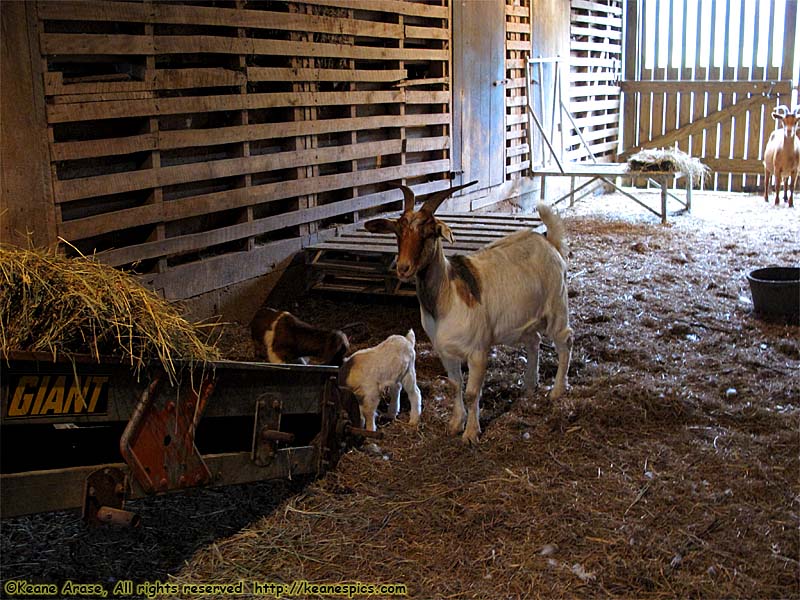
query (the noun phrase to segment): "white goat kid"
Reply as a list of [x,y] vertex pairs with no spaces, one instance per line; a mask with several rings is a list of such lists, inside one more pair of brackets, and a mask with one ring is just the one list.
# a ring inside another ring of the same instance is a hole
[[[397,275],[403,280],[416,279],[422,324],[442,362],[455,389],[454,409],[448,428],[452,436],[463,430],[463,441],[476,444],[480,433],[479,402],[490,349],[493,345],[524,343],[528,351],[528,362],[524,378],[527,389],[537,386],[539,349],[542,332],[554,341],[558,357],[558,371],[549,397],[556,400],[567,389],[567,375],[572,349],[572,330],[569,326],[566,273],[567,248],[564,240],[565,232],[561,219],[545,204],[538,205],[539,214],[547,227],[547,238],[530,230],[518,231],[468,256],[445,257],[441,240],[454,241],[450,227],[434,217],[434,212],[449,195],[474,182],[432,194],[418,211],[414,210],[415,194],[409,187],[401,186],[405,200],[404,210],[399,219],[374,219],[364,224],[369,231],[396,234],[398,242]],[[469,375],[466,391],[467,413],[462,398],[462,364],[465,359],[468,365]]]
[[358,351],[346,358],[339,371],[339,386],[352,391],[358,398],[363,427],[364,423],[369,431],[376,431],[375,416],[382,393],[388,388],[390,396],[389,415],[393,420],[399,414],[401,386],[406,392],[411,406],[409,423],[413,426],[417,426],[420,420],[422,397],[416,382],[415,361],[415,334],[412,328],[405,336],[392,335],[376,346]]
[[771,115],[783,124],[783,128],[773,131],[768,139],[764,154],[765,179],[764,200],[769,202],[769,187],[772,173],[775,178],[775,206],[780,205],[780,191],[783,184],[784,190],[784,200],[791,208],[793,204],[793,195],[796,188],[798,169],[800,165],[800,144],[798,122],[800,118],[800,109],[789,113],[787,107],[781,105]]

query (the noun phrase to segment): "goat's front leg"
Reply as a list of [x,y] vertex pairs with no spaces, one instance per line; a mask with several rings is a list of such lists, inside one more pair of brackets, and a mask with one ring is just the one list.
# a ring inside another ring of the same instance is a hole
[[789,203],[789,208],[793,207],[793,197],[794,193],[796,190],[796,185],[797,181],[798,171],[796,171],[792,176],[792,186],[790,190]]
[[453,436],[457,435],[463,431],[466,417],[462,395],[463,379],[461,368],[461,360],[458,358],[446,358],[442,357],[441,360],[448,374],[448,378],[453,389],[453,410],[448,427],[448,434]]
[[481,431],[479,421],[479,406],[482,387],[487,367],[488,359],[486,352],[476,351],[471,354],[468,359],[468,366],[469,370],[466,394],[466,401],[468,413],[467,418],[467,423],[462,438],[465,443],[476,445],[478,442],[478,437]]
[[362,427],[366,427],[367,430],[372,431],[376,431],[376,421],[375,423],[377,409],[380,401],[380,390],[371,390],[359,402],[359,407],[361,415]]
[[783,181],[783,177],[781,172],[776,170],[775,175],[776,196],[775,197],[775,206],[779,206],[780,202],[780,194],[781,186],[784,185]]
[[410,404],[410,415],[409,424],[416,427],[419,424],[422,406],[422,399],[420,390],[416,382],[416,375],[413,363],[402,380],[403,388],[408,396]]

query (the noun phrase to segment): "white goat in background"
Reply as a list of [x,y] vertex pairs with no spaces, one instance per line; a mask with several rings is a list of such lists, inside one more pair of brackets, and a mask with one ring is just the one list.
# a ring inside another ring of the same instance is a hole
[[[524,342],[528,351],[528,362],[524,379],[527,388],[537,386],[539,350],[542,332],[554,341],[558,357],[558,370],[550,397],[555,400],[565,392],[573,338],[568,315],[565,230],[561,219],[545,204],[538,205],[539,214],[547,227],[547,238],[530,230],[518,231],[468,256],[445,257],[441,240],[455,241],[450,228],[434,216],[434,212],[449,195],[475,182],[432,194],[418,211],[414,210],[415,194],[408,186],[401,186],[405,199],[404,210],[399,219],[373,219],[364,225],[371,232],[396,234],[398,243],[397,275],[405,281],[415,278],[423,325],[445,367],[455,391],[454,409],[448,429],[451,436],[463,431],[463,441],[476,444],[480,433],[479,402],[490,349],[493,345]],[[467,413],[462,398],[462,364],[465,359],[468,365],[469,375],[466,391]]]
[[772,112],[772,116],[783,124],[783,128],[775,130],[770,134],[764,153],[765,180],[764,197],[765,201],[769,202],[769,190],[771,175],[775,175],[775,205],[779,206],[781,185],[784,185],[784,201],[793,207],[793,196],[797,181],[798,171],[800,164],[800,143],[798,125],[798,118],[800,118],[800,111],[789,112],[787,106],[780,106]]
[[389,388],[390,400],[388,414],[393,420],[399,413],[401,387],[407,392],[411,407],[409,424],[416,427],[420,420],[422,397],[416,382],[415,361],[415,334],[412,328],[405,336],[392,335],[376,346],[358,351],[346,358],[339,371],[339,386],[351,390],[358,399],[363,424],[370,431],[376,431],[375,417],[382,392]]

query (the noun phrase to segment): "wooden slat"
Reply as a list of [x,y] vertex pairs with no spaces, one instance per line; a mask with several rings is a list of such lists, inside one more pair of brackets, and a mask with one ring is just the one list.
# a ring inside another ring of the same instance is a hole
[[39,36],[42,54],[74,55],[110,54],[115,55],[140,55],[155,54],[153,38],[148,36],[115,34],[111,35],[99,34],[66,34],[44,33]]
[[400,39],[404,34],[401,25],[367,20],[320,16],[303,13],[291,13],[263,10],[229,9],[217,7],[188,6],[178,5],[162,2],[158,2],[153,5],[155,10],[154,21],[158,23],[204,25],[292,31],[303,31],[342,35],[358,35],[362,36]]
[[158,36],[154,44],[158,54],[176,54],[199,53],[319,57],[330,58],[348,58],[360,60],[421,61],[434,61],[447,60],[449,50],[413,48],[390,48],[366,46],[354,46],[330,43],[304,42],[250,38],[239,38],[212,36]]
[[155,71],[154,89],[177,89],[211,87],[238,86],[247,85],[248,75],[240,71],[222,68],[192,68],[190,69],[160,69]]
[[628,93],[636,93],[657,91],[669,94],[694,92],[701,93],[734,93],[743,94],[752,93],[779,94],[791,94],[792,80],[776,81],[707,81],[701,80],[679,81],[671,81],[620,81],[619,86],[622,91]]
[[39,19],[75,21],[140,22],[146,22],[150,19],[149,9],[142,3],[105,1],[101,2],[91,1],[51,0],[38,0],[37,5]]
[[604,29],[589,27],[584,27],[573,24],[570,28],[571,35],[576,36],[599,37],[615,40],[622,40],[622,31],[611,29]]
[[450,19],[449,7],[433,4],[424,1],[390,0],[303,0],[303,4],[309,4],[368,11],[386,12],[439,19]]
[[247,81],[322,81],[347,82],[351,81],[360,82],[386,82],[401,81],[407,77],[407,70],[403,69],[371,70],[340,69],[294,68],[247,67]]
[[158,146],[158,137],[154,134],[145,134],[141,135],[111,139],[103,139],[83,141],[54,143],[51,146],[51,160],[56,161],[71,160],[127,154],[155,150]]
[[448,104],[449,92],[420,92],[401,90],[394,91],[328,92],[265,93],[241,95],[225,95],[159,99],[122,102],[95,102],[48,106],[48,122],[53,123],[141,116],[198,113],[203,112],[242,110],[296,106],[322,106],[359,104],[418,103]]
[[599,12],[604,12],[613,15],[621,16],[623,10],[618,6],[601,2],[595,2],[588,0],[571,0],[571,5],[573,9],[578,9]]

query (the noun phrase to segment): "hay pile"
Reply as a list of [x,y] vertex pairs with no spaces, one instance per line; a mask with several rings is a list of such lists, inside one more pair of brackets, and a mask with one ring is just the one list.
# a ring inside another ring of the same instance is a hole
[[173,382],[176,375],[175,360],[182,360],[202,362],[219,359],[219,353],[207,340],[215,331],[215,325],[191,324],[180,315],[178,308],[144,287],[131,275],[86,257],[66,258],[47,250],[28,250],[0,246],[0,354],[7,359],[10,351],[47,352],[55,357],[62,354],[88,354],[98,360],[101,356],[118,358],[131,365],[136,374],[151,361],[159,361]]
[[710,169],[697,158],[691,156],[677,148],[667,148],[663,149],[644,149],[635,154],[628,159],[628,171],[678,172],[682,172],[691,178],[693,183],[700,183],[709,175]]

